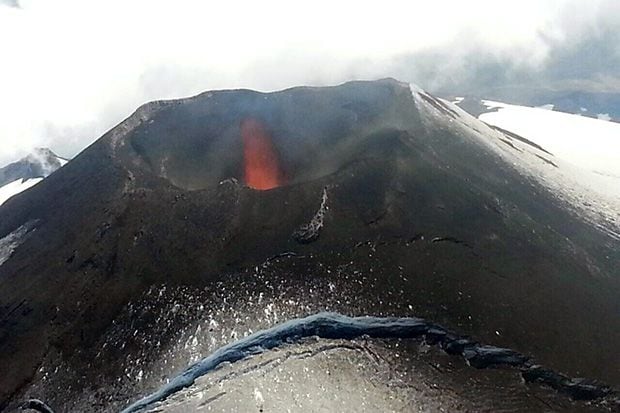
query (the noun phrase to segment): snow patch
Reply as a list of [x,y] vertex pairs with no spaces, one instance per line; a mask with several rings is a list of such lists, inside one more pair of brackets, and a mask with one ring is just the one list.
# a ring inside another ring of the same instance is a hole
[[0,187],[0,205],[4,204],[8,199],[21,192],[35,185],[40,182],[44,178],[35,178],[31,179],[19,179]]
[[480,120],[522,136],[538,144],[553,153],[556,157],[586,170],[600,172],[620,177],[620,124],[564,113],[485,100],[483,103],[490,108],[495,108],[499,110],[480,115]]
[[254,392],[254,397],[257,404],[262,405],[264,402],[265,401],[263,396],[259,389],[257,388],[255,388],[253,394]]

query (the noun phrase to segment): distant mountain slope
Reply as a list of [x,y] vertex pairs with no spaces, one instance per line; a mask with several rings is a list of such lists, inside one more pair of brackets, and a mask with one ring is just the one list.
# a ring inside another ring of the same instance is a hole
[[488,112],[479,114],[479,119],[487,123],[520,135],[540,145],[557,157],[587,170],[620,177],[620,124],[546,109],[514,105],[499,102],[484,100],[483,105],[488,108]]
[[535,107],[552,106],[554,110],[566,113],[579,115],[596,119],[603,118],[616,122],[620,122],[620,93],[610,93],[573,90],[552,90],[540,88],[516,87],[504,87],[477,91],[473,94],[469,93],[461,96],[467,96],[467,100],[476,100],[487,99],[522,106]]
[[0,205],[13,196],[33,186],[68,162],[67,160],[58,156],[48,148],[37,148],[30,154],[20,160],[0,168]]
[[[465,98],[454,98],[452,103],[514,140],[524,142],[541,150],[539,157],[555,168],[530,168],[539,178],[549,186],[553,187],[574,204],[579,204],[586,209],[597,203],[597,213],[604,213],[609,221],[617,221],[620,208],[620,124],[552,110],[548,107],[529,107],[467,97]],[[521,155],[518,164],[526,159]],[[535,166],[535,161],[530,164]]]

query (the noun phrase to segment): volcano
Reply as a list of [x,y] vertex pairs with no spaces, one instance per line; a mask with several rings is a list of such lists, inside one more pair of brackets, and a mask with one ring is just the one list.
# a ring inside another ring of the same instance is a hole
[[[10,411],[29,399],[40,399],[58,411],[145,411],[156,407],[165,411],[223,410],[267,411],[370,411],[426,409],[485,411],[596,411],[616,408],[620,373],[620,225],[616,201],[592,197],[558,178],[562,166],[543,148],[482,123],[456,106],[400,81],[354,81],[333,87],[299,87],[271,93],[242,90],[209,91],[191,98],[147,103],[44,181],[0,207],[0,405]],[[391,386],[397,374],[402,386]]]

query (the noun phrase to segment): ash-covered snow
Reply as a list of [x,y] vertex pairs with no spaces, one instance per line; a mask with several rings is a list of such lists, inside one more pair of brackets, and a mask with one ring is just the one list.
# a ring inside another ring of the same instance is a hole
[[8,260],[19,245],[24,241],[26,236],[33,226],[34,222],[31,221],[21,226],[6,236],[0,239],[0,266],[4,264]]

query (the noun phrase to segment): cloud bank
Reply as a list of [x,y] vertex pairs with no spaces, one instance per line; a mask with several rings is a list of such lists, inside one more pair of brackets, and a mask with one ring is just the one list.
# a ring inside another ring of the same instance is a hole
[[146,101],[191,95],[210,89],[243,87],[267,91],[303,84],[326,85],[353,79],[391,77],[416,83],[432,91],[458,94],[508,85],[523,85],[620,91],[620,27],[620,3],[615,0],[561,0],[549,1],[527,0],[504,2],[483,0],[461,1],[436,0],[430,4],[408,1],[319,1],[301,3],[275,0],[222,2],[137,0],[95,0],[87,2],[74,0],[0,0],[0,92],[0,164],[11,161],[37,146],[49,146],[63,156],[73,156]]
[[0,6],[7,6],[9,7],[20,8],[18,0],[0,0]]

